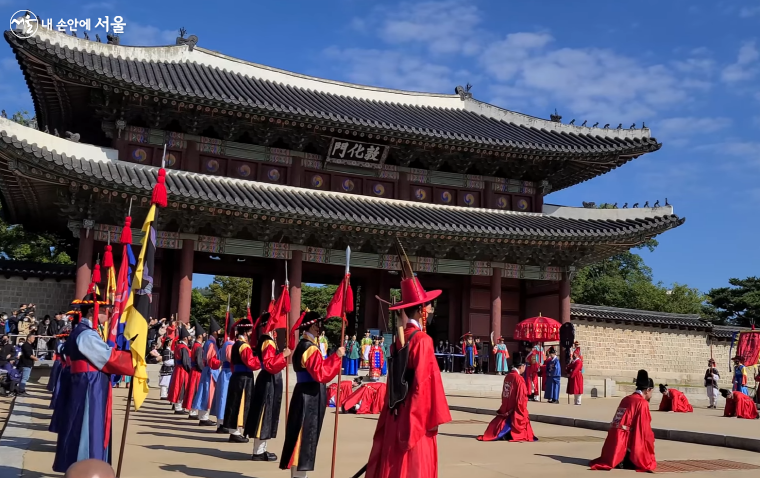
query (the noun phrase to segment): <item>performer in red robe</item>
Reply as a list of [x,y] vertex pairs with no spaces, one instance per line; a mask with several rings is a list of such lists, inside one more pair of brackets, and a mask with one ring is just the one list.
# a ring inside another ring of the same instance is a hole
[[517,352],[513,358],[513,365],[511,371],[505,376],[502,395],[502,404],[495,417],[489,424],[484,434],[477,437],[478,441],[488,441],[503,440],[515,442],[520,441],[537,441],[531,426],[527,406],[528,398],[527,387],[522,376],[526,367],[521,353]]
[[182,403],[187,385],[191,367],[190,350],[188,346],[189,332],[186,327],[180,326],[177,341],[174,347],[174,369],[169,388],[167,400],[173,404],[175,414],[187,414],[190,412],[183,409]]
[[[403,310],[402,318],[407,317],[402,340],[398,336],[391,353],[388,370],[388,388],[389,404],[383,407],[374,436],[366,474],[366,478],[394,478],[409,477],[424,478],[437,477],[437,442],[438,426],[452,420],[444,392],[438,364],[434,352],[434,343],[424,330],[427,318],[433,313],[432,301],[441,294],[440,290],[426,292],[412,271],[408,258],[401,252],[402,273],[401,290],[402,301],[394,306],[390,310]],[[405,394],[405,380],[409,379],[409,371],[414,371]]]
[[[541,367],[543,363],[543,351],[540,346],[536,345],[526,357],[526,367],[524,375],[526,383],[528,396],[530,401],[538,401],[539,389],[539,382],[538,378],[541,371]],[[544,378],[543,385],[545,386],[546,381]]]
[[381,382],[363,383],[354,391],[350,393],[343,402],[343,409],[344,413],[368,414],[379,414],[384,406],[386,397],[386,384]]
[[654,436],[651,426],[651,417],[649,406],[654,386],[653,382],[645,370],[639,370],[636,381],[636,391],[621,401],[612,422],[602,449],[602,456],[590,462],[591,470],[610,470],[614,468],[633,469],[643,472],[652,472],[657,468],[654,449]]
[[188,383],[184,395],[183,408],[189,411],[189,418],[194,420],[199,418],[198,410],[193,409],[193,401],[199,385],[204,365],[203,343],[205,339],[205,331],[200,324],[196,320],[195,325],[195,339],[190,353],[191,363],[191,367],[188,379]]
[[693,408],[684,394],[677,390],[668,388],[667,384],[659,384],[659,389],[663,396],[659,407],[659,411],[685,413],[693,412]]
[[[337,408],[341,409],[345,402],[347,397],[351,395],[353,391],[352,381],[348,380],[343,380],[340,385],[341,391],[341,405]],[[327,388],[327,407],[336,408],[335,399],[337,395],[338,383],[331,383]]]
[[735,417],[745,419],[759,419],[758,411],[754,402],[748,395],[738,391],[730,391],[726,389],[720,389],[720,393],[726,400],[726,404],[723,417]]
[[568,380],[566,393],[574,395],[574,405],[581,405],[584,384],[582,371],[583,367],[583,356],[582,358],[580,347],[576,347],[573,352],[571,360],[567,367],[567,372]]

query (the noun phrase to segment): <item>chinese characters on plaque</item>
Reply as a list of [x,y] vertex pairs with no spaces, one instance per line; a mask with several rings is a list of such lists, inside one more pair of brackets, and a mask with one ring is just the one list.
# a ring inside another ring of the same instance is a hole
[[365,167],[378,168],[383,164],[390,149],[386,146],[356,141],[333,138],[330,145],[326,158],[326,162],[355,166]]

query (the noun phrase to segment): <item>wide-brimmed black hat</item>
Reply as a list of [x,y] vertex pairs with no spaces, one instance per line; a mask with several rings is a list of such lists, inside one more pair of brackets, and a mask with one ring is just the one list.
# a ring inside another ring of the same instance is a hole
[[310,312],[306,312],[302,321],[299,326],[299,330],[303,331],[309,328],[316,323],[322,323],[325,319],[318,312],[312,311],[308,311]]
[[222,330],[222,328],[218,323],[212,316],[210,319],[209,331],[209,335],[210,335],[221,330]]
[[654,388],[654,384],[652,379],[648,377],[648,372],[645,370],[639,370],[635,381],[636,389],[639,390],[645,390]]
[[260,329],[262,329],[266,327],[271,317],[271,313],[267,311],[263,311],[256,321],[256,327]]
[[252,324],[251,320],[246,317],[239,319],[236,323],[235,321],[234,327],[236,331],[242,331],[253,328],[253,322]]
[[664,394],[668,389],[667,384],[663,385],[664,384],[659,384],[659,391]]
[[719,391],[723,398],[727,398],[731,392],[727,389],[720,389]]

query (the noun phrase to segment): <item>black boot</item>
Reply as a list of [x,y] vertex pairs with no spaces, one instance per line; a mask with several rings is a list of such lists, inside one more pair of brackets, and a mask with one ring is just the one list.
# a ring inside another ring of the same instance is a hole
[[229,440],[227,441],[234,443],[248,443],[249,441],[250,440],[242,435],[230,435]]
[[229,434],[230,432],[230,430],[221,425],[217,428],[216,433],[221,434]]
[[253,454],[251,460],[254,461],[258,461],[273,462],[278,460],[277,455],[273,453],[267,452],[263,452],[265,453],[257,454]]
[[216,422],[214,422],[210,420],[200,420],[199,422],[199,426],[216,426]]
[[178,415],[189,415],[189,412],[185,410],[175,410],[174,413]]

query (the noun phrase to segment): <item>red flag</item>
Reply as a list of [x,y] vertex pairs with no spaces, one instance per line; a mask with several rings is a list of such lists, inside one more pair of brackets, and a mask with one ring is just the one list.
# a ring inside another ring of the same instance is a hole
[[287,328],[287,318],[290,311],[290,298],[287,284],[283,286],[280,295],[274,305],[273,309],[270,313],[270,318],[266,330],[267,333],[280,328]]
[[353,293],[350,284],[350,274],[346,274],[344,278],[336,290],[331,301],[327,307],[326,314],[327,319],[334,317],[340,317],[344,320],[346,320],[346,313],[354,310],[354,302]]
[[115,345],[118,331],[118,326],[123,311],[128,299],[130,291],[129,280],[129,253],[126,249],[130,247],[127,243],[123,245],[124,250],[122,256],[122,261],[119,270],[113,309],[109,325],[108,342]]
[[307,307],[301,314],[299,318],[292,328],[288,337],[288,347],[290,350],[294,350],[296,346],[296,338],[298,329],[302,322],[306,313],[310,311]]

